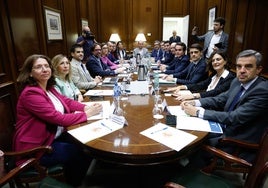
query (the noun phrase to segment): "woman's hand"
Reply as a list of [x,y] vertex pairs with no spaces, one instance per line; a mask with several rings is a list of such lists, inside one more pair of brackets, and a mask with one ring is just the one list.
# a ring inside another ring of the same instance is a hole
[[77,97],[78,102],[82,102],[84,99],[82,94],[78,94],[78,99]]
[[102,110],[103,109],[102,104],[98,103],[95,103],[89,106],[85,106],[84,108],[85,114],[86,112],[87,117],[90,117],[94,115],[99,114]]

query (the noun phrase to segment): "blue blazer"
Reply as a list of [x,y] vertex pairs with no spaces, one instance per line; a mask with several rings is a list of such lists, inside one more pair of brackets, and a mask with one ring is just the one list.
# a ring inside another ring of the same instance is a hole
[[208,97],[210,97],[215,96],[228,90],[230,86],[231,83],[235,77],[235,74],[231,72],[229,72],[228,77],[227,75],[224,79],[222,76],[214,89],[209,91],[205,91],[208,87],[211,82],[212,78],[215,74],[208,77],[207,79],[196,84],[190,84],[186,85],[188,89],[194,92],[200,92],[200,94],[201,98]]
[[[103,76],[101,77],[108,76],[114,76],[116,74],[114,70],[111,70],[109,66],[106,64],[102,63],[101,59],[93,55],[91,55],[87,63],[86,62],[86,66],[89,72],[92,77],[99,76]],[[98,59],[99,59],[101,63],[99,65]]]
[[162,59],[163,55],[163,53],[162,49],[158,49],[158,50],[153,49],[151,54],[152,55],[150,56],[155,58],[155,62],[157,62],[157,61]]
[[177,84],[185,84],[183,85],[197,83],[207,78],[208,76],[208,72],[207,74],[206,68],[207,64],[204,58],[201,58],[197,64],[196,67],[194,63],[190,63],[184,70],[178,73],[174,73],[173,76],[175,78],[177,78]]
[[180,57],[175,57],[171,63],[170,63],[171,65],[167,67],[165,72],[163,73],[167,74],[171,74],[178,73],[185,69],[188,66],[190,62],[189,60],[189,56],[185,55],[184,55]]
[[[214,34],[214,31],[210,31],[205,34],[200,36],[194,35],[193,36],[194,40],[204,42],[203,54],[205,55],[207,52],[209,45]],[[222,44],[221,48],[218,49],[220,49],[226,53],[228,48],[228,43],[229,35],[227,33],[223,32],[222,33],[222,34],[220,38],[219,42],[223,43]]]
[[172,51],[167,51],[169,52],[165,52],[163,57],[164,57],[161,61],[161,63],[166,65],[170,65],[175,56],[173,56],[175,55],[170,52]]

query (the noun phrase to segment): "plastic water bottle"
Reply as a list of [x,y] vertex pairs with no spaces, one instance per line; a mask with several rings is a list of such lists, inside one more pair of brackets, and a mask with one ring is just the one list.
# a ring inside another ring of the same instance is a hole
[[121,116],[123,115],[123,111],[120,107],[120,98],[122,91],[121,93],[121,88],[118,84],[117,82],[116,82],[113,89],[114,94],[113,98],[114,96],[114,101],[115,109],[114,114],[119,115],[117,116]]
[[121,87],[119,86],[117,82],[116,82],[113,89],[114,94],[114,98],[119,98],[121,94]]
[[159,75],[156,71],[156,73],[154,73],[154,88],[155,92],[159,91]]

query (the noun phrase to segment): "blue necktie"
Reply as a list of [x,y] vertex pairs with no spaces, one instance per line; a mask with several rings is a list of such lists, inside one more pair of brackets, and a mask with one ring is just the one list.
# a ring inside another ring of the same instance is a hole
[[228,111],[232,111],[236,105],[242,94],[244,90],[244,87],[242,86],[240,86],[240,90],[238,92],[235,96],[231,104],[228,109]]

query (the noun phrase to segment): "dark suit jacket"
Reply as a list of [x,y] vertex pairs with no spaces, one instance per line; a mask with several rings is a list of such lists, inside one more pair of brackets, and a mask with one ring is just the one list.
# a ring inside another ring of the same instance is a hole
[[224,92],[228,90],[232,81],[235,77],[235,74],[231,72],[229,72],[229,74],[224,78],[221,77],[219,81],[214,89],[209,91],[205,91],[208,87],[211,82],[212,78],[215,75],[212,75],[205,80],[200,82],[196,84],[190,84],[186,85],[188,89],[194,92],[200,92],[200,94],[201,98],[208,97],[212,97]]
[[184,55],[180,57],[175,57],[171,63],[171,65],[167,67],[165,72],[163,73],[167,74],[171,74],[178,73],[185,69],[189,64],[190,62],[189,60],[189,56],[185,55]]
[[167,52],[165,52],[164,55],[164,57],[161,61],[162,65],[163,64],[169,65],[172,61],[174,58],[174,54],[171,53],[171,51]]
[[[264,80],[264,79],[259,77],[245,92],[241,97],[233,111],[228,112],[228,109],[232,102],[232,101],[240,88],[240,83],[236,77],[231,84],[229,90],[215,97],[200,98],[201,105],[206,109],[212,109],[220,107],[224,107],[224,111],[205,110],[204,115],[204,119],[209,120],[215,121],[220,123],[226,125],[224,132],[224,137],[230,137],[236,139],[253,143],[259,143],[260,140],[264,132],[268,127],[268,118],[267,114],[268,110],[268,81]],[[250,157],[248,156],[243,157],[247,160]]]
[[108,65],[103,63],[102,61],[101,64],[99,64],[98,59],[101,61],[101,59],[93,55],[91,56],[90,56],[89,60],[86,64],[86,66],[89,72],[92,77],[99,76],[113,76],[115,75],[115,71],[110,69]]
[[194,63],[190,63],[184,70],[178,73],[174,73],[173,76],[175,78],[177,78],[177,84],[185,84],[183,85],[197,83],[207,78],[208,74],[206,70],[206,66],[207,66],[205,59],[201,58],[195,67]]
[[174,37],[173,36],[169,38],[170,43],[177,42],[175,43],[181,42],[181,38],[178,36],[177,35],[174,40]]
[[163,53],[162,49],[158,49],[158,50],[153,49],[151,54],[152,55],[150,56],[155,58],[155,62],[157,62],[157,61],[162,59],[163,55]]

